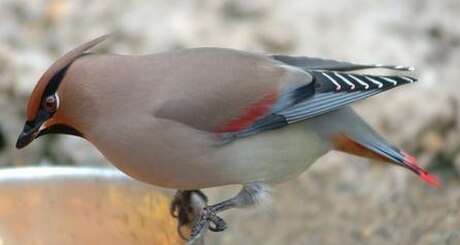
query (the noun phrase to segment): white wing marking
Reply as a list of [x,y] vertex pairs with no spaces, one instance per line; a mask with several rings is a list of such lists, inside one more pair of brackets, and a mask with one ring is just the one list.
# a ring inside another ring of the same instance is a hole
[[325,73],[324,72],[320,73],[323,75],[331,81],[336,86],[336,90],[339,91],[341,89],[341,85],[331,77]]
[[391,83],[395,86],[397,85],[397,81],[393,79],[385,77],[379,77],[382,79]]
[[334,73],[336,76],[340,78],[351,87],[351,90],[354,90],[355,88],[355,84],[354,84],[347,79],[343,76],[337,73]]
[[368,84],[365,82],[350,74],[349,75],[349,76],[359,83],[364,86],[366,90],[369,88],[369,84]]
[[379,81],[375,79],[371,78],[367,76],[364,77],[366,78],[375,84],[378,85],[378,88],[382,88],[383,87],[383,83],[382,83]]

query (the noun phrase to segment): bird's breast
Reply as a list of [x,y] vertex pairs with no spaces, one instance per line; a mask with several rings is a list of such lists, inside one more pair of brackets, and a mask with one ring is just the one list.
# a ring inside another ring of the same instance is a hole
[[[222,145],[217,143],[213,137],[208,133],[166,120],[158,120],[153,123],[147,119],[140,118],[136,125],[151,125],[140,128],[130,128],[133,124],[120,125],[124,130],[111,130],[111,134],[98,132],[98,136],[89,139],[113,164],[127,174],[141,181],[164,187],[179,189],[193,189],[232,184],[240,184],[253,181],[278,182],[300,174],[318,158],[329,150],[317,134],[304,123],[300,123],[276,130],[265,132]],[[114,136],[113,132],[117,132]]]

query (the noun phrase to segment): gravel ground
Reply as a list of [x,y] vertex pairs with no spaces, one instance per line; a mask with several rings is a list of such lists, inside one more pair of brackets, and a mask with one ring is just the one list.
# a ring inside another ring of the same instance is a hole
[[[433,189],[405,170],[338,153],[332,153],[324,157],[300,178],[282,185],[275,190],[272,202],[258,208],[229,212],[226,216],[230,224],[227,232],[209,235],[207,244],[460,244],[460,105],[459,78],[460,56],[460,2],[456,0],[431,1],[427,0],[385,0],[379,1],[351,0],[297,1],[253,0],[219,1],[189,0],[159,1],[136,0],[130,1],[0,0],[0,167],[13,166],[63,164],[108,166],[106,160],[87,143],[72,137],[44,137],[20,152],[14,149],[15,140],[24,120],[25,101],[40,75],[58,56],[80,43],[104,33],[117,32],[116,37],[105,43],[98,51],[122,53],[141,54],[188,47],[207,46],[227,47],[266,53],[287,53],[301,55],[331,57],[344,60],[410,65],[417,67],[414,75],[420,79],[419,83],[401,88],[367,100],[356,105],[358,112],[391,141],[417,156],[422,165],[432,170],[444,182],[444,189]],[[214,201],[230,196],[236,189],[227,188],[207,190]]]

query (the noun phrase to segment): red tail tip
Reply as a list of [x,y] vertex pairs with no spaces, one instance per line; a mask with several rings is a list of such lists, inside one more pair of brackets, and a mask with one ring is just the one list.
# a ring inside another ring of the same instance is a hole
[[433,186],[434,186],[441,189],[442,185],[439,180],[435,177],[427,173],[427,171],[417,165],[416,159],[407,153],[401,150],[401,154],[405,157],[405,162],[409,168],[413,170],[418,173],[421,178],[428,183]]
[[405,158],[405,160],[413,164],[416,164],[417,161],[416,160],[414,157],[403,151],[401,151],[401,153]]
[[434,187],[441,188],[442,186],[442,185],[438,179],[436,177],[429,174],[425,172],[421,171],[419,175],[421,178],[431,185],[436,186]]

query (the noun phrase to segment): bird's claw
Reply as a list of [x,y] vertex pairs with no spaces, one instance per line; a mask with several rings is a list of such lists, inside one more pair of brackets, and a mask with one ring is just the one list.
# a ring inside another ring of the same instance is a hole
[[180,211],[181,207],[181,198],[176,194],[172,201],[171,201],[169,209],[171,217],[178,218],[179,216]]
[[219,232],[223,231],[227,228],[227,224],[223,219],[216,215],[212,218],[214,219],[209,223],[208,227],[209,229],[210,230],[214,232]]
[[[189,240],[187,244],[192,244],[202,236],[208,229],[214,232],[219,232],[224,231],[227,227],[227,223],[220,217],[216,215],[219,211],[218,206],[206,206],[208,199],[200,190],[184,191],[178,190],[170,204],[170,214],[178,220],[177,232],[185,240]],[[190,238],[186,239],[182,228],[191,224],[194,219],[196,221],[191,231]],[[198,216],[198,212],[200,212]]]
[[[184,233],[182,228],[186,227],[192,223],[195,217],[201,208],[206,205],[208,200],[205,194],[198,190],[186,191],[178,190],[170,204],[170,213],[172,217],[176,218],[178,222],[177,229],[179,235],[185,240],[187,240],[187,237]],[[192,198],[196,198],[193,201]]]
[[217,216],[217,212],[216,212],[214,207],[210,206],[204,207],[200,215],[194,225],[191,232],[190,241],[191,241],[195,240],[203,235],[207,230],[208,229],[214,232],[219,232],[223,231],[227,228],[227,224],[226,223],[221,217]]

